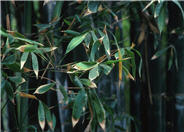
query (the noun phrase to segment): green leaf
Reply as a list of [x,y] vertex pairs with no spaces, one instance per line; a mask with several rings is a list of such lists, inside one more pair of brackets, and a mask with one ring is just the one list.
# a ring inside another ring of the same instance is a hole
[[12,77],[10,75],[9,78],[8,76],[9,80],[18,85],[25,82],[25,79],[19,75],[15,76]]
[[12,54],[14,55],[11,55],[5,58],[2,62],[2,64],[8,65],[13,64],[15,63],[17,58],[16,54]]
[[17,48],[17,50],[19,50],[21,52],[32,52],[36,51],[37,47],[37,45],[33,45],[27,44],[25,45],[23,45]]
[[57,1],[55,6],[54,9],[52,19],[57,18],[59,18],[60,17],[63,4],[63,1]]
[[141,53],[137,50],[133,48],[132,50],[136,52],[136,54],[140,57],[139,66],[139,70],[138,68],[139,73],[139,77],[141,77],[142,64],[142,58]]
[[102,31],[98,30],[101,36],[101,37],[105,37],[103,38],[103,42],[107,56],[110,58],[110,44],[109,40],[108,35],[103,33]]
[[51,113],[47,105],[43,104],[44,108],[44,110],[46,118],[48,125],[51,129],[52,131],[53,129],[53,122],[52,118]]
[[43,46],[44,45],[40,43],[35,41],[24,38],[14,37],[15,39],[19,40],[32,44]]
[[[121,48],[120,50],[122,57],[125,55],[125,48]],[[115,58],[118,59],[119,57],[119,55],[117,51],[115,54]]]
[[49,52],[53,51],[57,49],[57,47],[49,47],[47,48],[40,48],[36,49],[39,50],[41,52]]
[[78,70],[83,70],[84,71],[89,70],[96,66],[98,64],[95,62],[80,62],[76,64],[75,63],[74,68]]
[[53,131],[55,129],[56,125],[56,118],[54,114],[52,114],[52,118],[53,126]]
[[65,30],[62,32],[73,35],[78,36],[80,35],[80,33],[72,30]]
[[85,34],[78,36],[72,39],[68,45],[65,55],[66,54],[68,53],[81,43],[85,38],[87,34],[86,32]]
[[97,95],[95,90],[90,90],[90,93],[88,94],[91,94],[92,100],[92,105],[93,103],[92,107],[94,107],[97,117],[97,119],[99,123],[103,130],[105,129],[105,111],[103,106],[100,100]]
[[34,93],[35,94],[42,94],[46,92],[52,88],[54,87],[55,83],[48,83],[50,84],[45,84],[38,87]]
[[80,79],[80,80],[82,83],[84,85],[91,88],[97,88],[96,84],[88,79]]
[[94,31],[89,32],[91,33],[94,43],[95,42],[98,40],[97,36],[96,36]]
[[74,82],[76,86],[81,87],[79,88],[84,89],[83,85],[80,80],[78,76],[75,76],[74,78]]
[[157,19],[157,21],[158,27],[160,31],[160,34],[163,30],[165,25],[166,14],[166,10],[165,6],[162,6],[160,13]]
[[88,9],[93,13],[96,13],[98,10],[99,2],[97,1],[98,2],[94,1],[89,1],[88,5]]
[[37,78],[38,78],[38,68],[39,70],[38,61],[36,56],[33,52],[31,53],[32,57],[32,66]]
[[39,101],[38,112],[38,119],[41,129],[44,130],[45,126],[45,114],[44,107],[41,101]]
[[99,76],[99,72],[98,65],[96,66],[92,69],[89,71],[89,78],[91,81],[95,79]]
[[64,98],[64,102],[67,102],[68,100],[68,95],[66,89],[61,85],[60,84],[59,89],[62,94]]
[[[72,116],[75,120],[79,120],[80,117],[82,113],[83,109],[83,106],[84,108],[87,102],[87,95],[84,90],[80,90],[78,93],[78,95],[76,97],[73,105]],[[76,122],[75,125],[73,122],[73,126],[75,126]]]
[[113,65],[101,64],[100,63],[100,67],[102,67],[102,70],[105,75],[108,75],[111,71],[113,67]]
[[159,2],[161,3],[157,3],[154,13],[154,16],[155,18],[159,16],[161,9],[163,5],[163,1]]
[[183,9],[181,5],[178,1],[179,0],[171,0],[180,8],[182,15],[184,21],[184,13]]
[[20,69],[22,69],[27,60],[29,53],[30,52],[24,52],[21,57],[21,63],[20,61],[21,66]]
[[166,52],[170,47],[169,46],[165,48],[158,51],[152,56],[151,60],[155,60],[156,59]]
[[95,57],[96,53],[98,50],[101,44],[100,45],[99,41],[95,41],[92,46],[92,48],[90,54],[90,59],[91,61],[95,61]]

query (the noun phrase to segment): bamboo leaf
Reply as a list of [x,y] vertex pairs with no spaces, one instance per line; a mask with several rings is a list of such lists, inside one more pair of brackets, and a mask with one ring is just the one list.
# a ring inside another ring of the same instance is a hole
[[35,94],[42,94],[46,92],[52,88],[54,88],[52,87],[56,84],[54,83],[50,83],[48,84],[42,85],[38,87],[34,93]]
[[157,19],[157,22],[160,33],[163,31],[165,24],[166,14],[166,10],[165,6],[162,6],[160,13]]
[[38,68],[39,70],[38,61],[36,56],[33,52],[31,53],[32,57],[32,66],[37,78],[38,78]]
[[92,107],[94,107],[97,117],[99,124],[104,131],[105,131],[105,111],[103,106],[101,102],[96,93],[96,91],[92,90],[90,90],[90,94],[91,94],[93,100],[92,103],[93,104]]
[[17,48],[17,50],[19,50],[21,52],[33,52],[37,49],[37,45],[33,45],[28,44],[24,45],[23,45]]
[[80,33],[72,30],[66,30],[62,31],[62,32],[73,35],[78,36],[80,35]]
[[43,104],[44,108],[45,115],[48,125],[51,129],[52,131],[53,129],[53,122],[52,118],[51,113],[47,105]]
[[8,77],[10,81],[11,81],[17,85],[18,85],[25,82],[25,79],[19,75],[15,76],[10,76]]
[[79,119],[82,113],[83,109],[83,106],[84,108],[87,102],[87,96],[84,90],[80,90],[78,94],[75,99],[72,112],[72,120],[73,128],[75,126]]
[[38,119],[41,129],[44,130],[45,126],[45,114],[44,107],[41,101],[39,101],[38,112]]
[[91,61],[95,61],[95,56],[101,44],[100,45],[99,41],[95,41],[92,46],[90,54],[90,59]]
[[59,89],[62,94],[64,98],[64,101],[67,102],[68,100],[68,95],[66,89],[61,85],[60,84]]
[[123,66],[123,69],[125,73],[128,77],[129,78],[133,80],[135,80],[134,77],[133,77],[125,66]]
[[73,65],[74,68],[78,70],[83,70],[84,71],[89,70],[96,66],[98,64],[95,62],[80,62],[78,63]]
[[57,47],[50,47],[48,48],[38,48],[38,50],[40,50],[42,52],[49,52],[53,51],[57,49]]
[[170,47],[167,47],[163,49],[158,51],[152,56],[151,60],[154,60],[161,56],[161,55],[167,51]]
[[22,69],[27,60],[29,53],[30,52],[24,52],[21,57],[21,63],[20,61],[21,66],[20,69]]
[[92,69],[89,71],[89,78],[91,81],[95,79],[99,76],[99,72],[98,65],[96,66]]
[[53,126],[53,131],[55,129],[56,125],[56,118],[54,114],[52,114],[52,118]]
[[65,55],[66,54],[68,53],[81,43],[85,38],[87,34],[86,32],[85,34],[78,36],[72,39],[68,45]]
[[110,44],[109,39],[107,33],[105,35],[102,31],[98,30],[100,35],[101,35],[102,38],[103,36],[103,42],[107,56],[110,57]]

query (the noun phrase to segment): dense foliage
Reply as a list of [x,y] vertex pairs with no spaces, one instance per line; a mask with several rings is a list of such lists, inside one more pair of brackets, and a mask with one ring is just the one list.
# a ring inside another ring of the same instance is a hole
[[[175,44],[168,44],[174,33],[179,42],[183,42],[183,27],[184,13],[182,7],[184,3],[174,0],[171,2],[160,1],[142,2],[122,2],[80,1],[66,2],[62,1],[52,2],[47,1],[43,2],[36,1],[32,2],[2,2],[2,24],[0,32],[2,37],[1,44],[1,108],[2,130],[11,131],[73,131],[83,131],[87,132],[92,131],[140,131],[148,131],[149,128],[142,126],[150,116],[153,122],[155,118],[162,118],[158,113],[152,116],[148,114],[148,118],[141,118],[136,111],[140,103],[139,96],[137,99],[135,94],[141,94],[143,102],[142,106],[143,112],[155,108],[154,112],[159,113],[162,108],[158,102],[162,102],[163,91],[162,87],[167,87],[165,83],[161,84],[169,74],[173,74],[184,67],[180,60],[184,55],[177,52],[180,50]],[[180,13],[177,17],[179,22],[174,23],[170,18],[172,15],[169,10],[169,4]],[[158,131],[166,131],[165,124],[159,119]],[[179,132],[183,129],[178,122],[178,127],[174,126]],[[167,74],[160,75],[164,67]],[[177,94],[183,94],[183,90],[178,89]],[[167,27],[171,23],[177,26]],[[184,122],[184,119],[176,119],[180,122]],[[178,115],[182,116],[183,108]],[[180,95],[176,97],[180,102]],[[167,53],[167,58],[162,54]],[[132,113],[133,107],[136,107]],[[176,84],[180,85],[181,81]],[[181,73],[180,77],[184,77]]]

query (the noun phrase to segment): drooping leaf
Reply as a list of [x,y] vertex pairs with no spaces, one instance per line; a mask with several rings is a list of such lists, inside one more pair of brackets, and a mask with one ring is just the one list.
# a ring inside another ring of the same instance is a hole
[[159,2],[161,3],[157,3],[154,14],[154,17],[157,18],[159,16],[161,9],[163,5],[163,1]]
[[71,40],[67,47],[66,53],[65,54],[69,53],[69,52],[79,45],[85,38],[87,34],[86,32],[85,34],[75,37]]
[[78,70],[85,70],[83,71],[89,70],[96,66],[98,64],[95,62],[80,62],[76,64],[74,64],[74,68]]
[[103,36],[103,42],[107,56],[110,57],[110,44],[109,39],[107,33],[105,35],[102,31],[98,30],[100,35],[101,35],[102,38]]
[[30,52],[24,52],[21,57],[21,63],[20,61],[21,66],[20,69],[22,69],[27,60],[29,53]]
[[100,45],[99,41],[95,41],[92,46],[90,54],[90,59],[91,61],[95,61],[95,56],[101,44]]
[[92,69],[89,71],[89,78],[91,81],[95,79],[99,76],[99,72],[98,65],[96,66]]
[[60,84],[59,89],[62,94],[64,98],[64,101],[67,102],[68,100],[68,95],[66,89],[61,85]]
[[56,19],[60,17],[62,8],[63,6],[63,2],[65,1],[57,1],[55,6],[54,9],[52,19]]
[[52,88],[54,87],[55,83],[48,83],[50,84],[45,84],[38,87],[34,93],[35,94],[42,94],[46,92]]
[[52,118],[53,126],[53,131],[55,129],[56,125],[56,118],[54,114],[52,114]]
[[39,101],[38,112],[38,119],[41,129],[44,130],[45,126],[45,114],[44,107],[41,101]]
[[87,95],[84,90],[80,90],[78,93],[78,95],[76,97],[73,105],[72,116],[74,122],[72,122],[73,126],[74,127],[78,121],[82,113],[83,109],[83,106],[84,108],[87,102]]
[[166,14],[166,10],[165,6],[162,6],[160,13],[157,19],[157,22],[160,33],[163,31],[165,24]]
[[38,78],[38,68],[39,70],[38,61],[36,55],[32,52],[31,51],[32,59],[32,66],[37,78]]
[[93,100],[92,103],[93,104],[92,107],[94,107],[97,117],[97,119],[102,129],[105,130],[105,117],[106,119],[105,115],[105,111],[103,106],[101,102],[96,93],[96,90],[95,92],[92,88],[92,90],[90,90],[90,94],[91,94]]
[[53,122],[50,110],[49,110],[48,106],[42,103],[44,107],[45,116],[49,127],[51,128],[52,131],[53,129]]

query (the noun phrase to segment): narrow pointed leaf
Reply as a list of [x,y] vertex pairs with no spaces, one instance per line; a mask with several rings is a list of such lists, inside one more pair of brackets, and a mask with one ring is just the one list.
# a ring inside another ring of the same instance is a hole
[[68,95],[66,89],[61,85],[60,84],[59,89],[62,94],[64,98],[64,102],[67,102],[68,100]]
[[54,83],[50,83],[48,84],[42,85],[36,89],[37,90],[33,93],[36,94],[42,94],[46,92],[52,88],[54,88],[52,87],[56,84]]
[[87,34],[87,33],[80,36],[78,36],[72,39],[68,45],[67,49],[65,54],[69,53],[69,52],[79,45],[85,38]]
[[89,70],[96,66],[98,64],[95,62],[80,62],[74,65],[74,67],[75,69],[80,70],[85,70],[83,71]]
[[97,88],[96,84],[88,79],[80,79],[80,80],[82,83],[84,85],[91,88]]
[[38,68],[39,70],[38,61],[36,55],[33,53],[31,53],[32,57],[32,66],[37,78],[38,78]]
[[73,126],[74,128],[75,125],[78,121],[82,113],[83,109],[83,106],[84,108],[87,102],[87,95],[84,90],[80,90],[80,91],[76,97],[74,103],[72,113],[73,122],[72,120]]
[[52,118],[51,113],[47,105],[43,104],[44,108],[45,115],[48,125],[51,129],[52,131],[53,129],[53,122]]
[[89,71],[89,78],[91,81],[95,79],[99,76],[99,70],[97,65],[96,67],[95,67]]
[[20,61],[21,65],[20,69],[22,69],[27,60],[29,53],[30,52],[24,52],[21,57],[21,63]]
[[38,112],[38,119],[41,129],[44,130],[45,126],[45,114],[44,107],[41,101],[39,101]]

